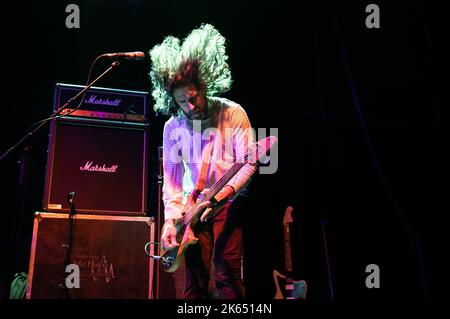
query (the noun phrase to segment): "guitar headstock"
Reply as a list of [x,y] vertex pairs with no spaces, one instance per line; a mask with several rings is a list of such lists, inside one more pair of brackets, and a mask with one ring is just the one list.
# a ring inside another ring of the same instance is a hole
[[260,161],[266,157],[266,153],[276,144],[278,140],[276,136],[269,136],[267,137],[262,139],[250,146],[249,147],[247,155],[247,162],[254,163],[258,161]]
[[287,208],[286,208],[283,220],[283,224],[285,224],[292,223],[293,221],[292,215],[293,207],[291,206],[287,206]]

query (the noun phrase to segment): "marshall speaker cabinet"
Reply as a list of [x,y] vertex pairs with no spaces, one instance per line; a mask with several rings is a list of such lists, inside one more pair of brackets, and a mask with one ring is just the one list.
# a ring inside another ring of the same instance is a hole
[[153,288],[154,260],[148,257],[144,249],[146,244],[154,241],[154,224],[151,218],[147,217],[116,216],[75,214],[70,220],[68,214],[43,213],[39,212],[35,214],[26,298],[31,299],[113,299],[148,299],[153,298]]
[[[70,207],[67,198],[69,193],[74,194],[73,201],[76,213],[95,214],[145,216],[147,209],[148,130],[145,113],[146,93],[142,92],[95,88],[88,91],[79,111],[61,117],[51,123],[50,131],[43,209],[48,212],[67,213]],[[58,84],[55,96],[55,108],[79,91],[80,87]],[[129,113],[130,109],[134,109],[132,120],[124,113]]]

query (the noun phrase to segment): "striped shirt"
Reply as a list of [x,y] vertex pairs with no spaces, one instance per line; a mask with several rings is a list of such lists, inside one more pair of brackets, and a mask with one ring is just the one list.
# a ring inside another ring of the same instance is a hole
[[[210,155],[210,163],[206,178],[205,188],[209,188],[227,172],[235,162],[239,162],[246,153],[248,145],[254,142],[254,134],[245,110],[239,105],[227,99],[218,97],[208,99],[210,117],[203,120],[189,120],[184,116],[176,117],[172,116],[164,125],[163,138],[163,165],[164,173],[163,196],[165,219],[177,219],[181,217],[181,209],[186,201],[188,196],[196,187],[202,165],[202,158],[208,158],[203,150],[207,144],[212,143],[212,151]],[[247,162],[227,184],[235,189],[234,199],[250,180],[256,169],[254,165]]]

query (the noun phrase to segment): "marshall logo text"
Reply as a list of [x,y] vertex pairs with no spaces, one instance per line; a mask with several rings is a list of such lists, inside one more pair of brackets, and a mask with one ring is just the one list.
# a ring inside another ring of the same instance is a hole
[[91,95],[90,98],[86,98],[85,101],[85,103],[90,104],[105,105],[114,106],[119,106],[122,100],[117,98],[113,100],[111,100],[108,98],[105,99],[99,98],[95,95]]
[[93,165],[93,162],[88,160],[84,166],[80,166],[80,170],[83,171],[90,171],[101,172],[112,173],[116,173],[118,168],[118,165],[114,165],[107,167],[104,163],[102,166],[98,165]]

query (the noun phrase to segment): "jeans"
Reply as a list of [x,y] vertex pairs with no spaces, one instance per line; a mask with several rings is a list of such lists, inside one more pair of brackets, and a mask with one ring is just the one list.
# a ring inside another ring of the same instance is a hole
[[186,266],[185,278],[184,299],[201,299],[209,298],[208,291],[208,286],[210,278],[210,272],[211,260],[213,260],[215,269],[214,277],[219,295],[218,297],[222,299],[240,299],[244,298],[244,289],[242,275],[242,265],[243,247],[242,226],[238,216],[239,196],[233,202],[229,202],[215,212],[210,213],[215,215],[206,222],[199,222],[195,225],[194,232],[199,241],[189,246],[185,253],[185,268]]

